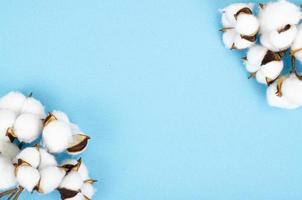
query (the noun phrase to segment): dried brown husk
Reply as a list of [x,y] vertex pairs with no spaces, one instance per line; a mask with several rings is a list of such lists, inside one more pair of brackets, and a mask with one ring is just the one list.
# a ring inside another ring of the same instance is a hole
[[44,119],[43,126],[45,127],[46,126],[51,122],[57,120],[57,118],[50,112],[46,118]]
[[90,138],[89,136],[82,134],[76,134],[74,135],[73,136],[73,143],[67,148],[67,152],[73,154],[79,153],[85,149],[87,147],[88,141]]
[[56,189],[60,192],[61,198],[62,200],[75,197],[79,192],[80,191],[74,191],[69,189],[63,188],[60,188]]

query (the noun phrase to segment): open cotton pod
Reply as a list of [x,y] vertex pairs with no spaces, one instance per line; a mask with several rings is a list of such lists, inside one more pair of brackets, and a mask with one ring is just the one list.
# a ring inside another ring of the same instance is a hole
[[53,191],[58,188],[64,177],[66,173],[66,171],[62,168],[60,168],[56,166],[49,166],[51,167],[47,167],[41,170],[40,171],[40,179],[37,191],[44,194],[47,194]]
[[300,7],[296,5],[285,0],[278,0],[280,1],[271,2],[261,7],[259,13],[259,17],[261,37],[260,40],[261,44],[267,48],[272,51],[281,51],[286,49],[290,47],[294,40],[297,33],[297,29],[296,25],[300,22],[302,16],[301,12]]
[[92,181],[88,181],[84,182],[84,183],[81,189],[81,193],[83,194],[85,198],[89,200],[92,199],[92,198],[95,193],[95,188],[93,186],[94,182]]
[[14,175],[15,168],[12,162],[7,158],[0,154],[0,190],[4,190],[9,189],[16,186],[17,182],[16,181],[15,173]]
[[267,89],[267,98],[269,105],[276,107],[284,108],[289,109],[294,109],[299,107],[302,106],[302,82],[296,74],[292,73],[287,77],[280,77],[276,82]]
[[43,124],[39,116],[33,114],[25,113],[26,114],[21,114],[16,120],[13,127],[14,133],[14,134],[18,139],[21,142],[27,143],[31,143],[32,142],[38,138],[42,131]]
[[15,144],[8,141],[1,141],[0,139],[0,154],[5,157],[12,161],[20,151],[18,147]]
[[79,172],[80,176],[81,176],[82,180],[89,180],[89,174],[88,170],[86,166],[82,160],[82,159],[77,160],[73,159],[67,159],[62,162],[61,166],[67,170],[67,172],[74,171],[75,171]]
[[58,191],[60,192],[61,196],[62,199],[66,199],[74,197],[79,193],[80,193],[80,189],[81,189],[84,183],[83,179],[81,177],[80,173],[76,171],[70,171],[63,179],[59,187]]
[[32,192],[33,190],[34,189],[38,187],[38,185],[40,178],[40,174],[38,170],[29,164],[25,162],[20,162],[17,167],[16,165],[15,173],[18,184],[27,190],[28,192]]
[[74,124],[70,123],[69,119],[65,113],[58,111],[54,111],[47,116],[44,122],[44,127],[42,137],[43,135],[43,142],[48,150],[52,153],[59,153],[65,151],[71,154],[77,154],[83,152],[86,148],[88,141],[90,138],[86,135],[80,132],[78,127]]
[[257,18],[253,15],[252,11],[253,5],[251,4],[237,3],[239,4],[233,4],[221,10],[222,14],[222,19],[221,19],[223,27],[221,30],[223,33],[223,41],[226,47],[230,49],[245,49],[251,46],[255,43],[257,34],[259,29],[259,23]]
[[248,50],[246,59],[244,61],[247,71],[251,73],[256,78],[258,82],[269,85],[272,82],[279,76],[283,68],[283,62],[281,59],[280,55],[271,51],[264,47],[259,45],[255,45]]

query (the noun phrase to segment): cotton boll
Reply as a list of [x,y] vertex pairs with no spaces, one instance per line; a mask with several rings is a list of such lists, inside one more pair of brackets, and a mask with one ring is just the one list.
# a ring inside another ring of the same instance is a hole
[[298,107],[300,107],[299,106],[292,103],[283,95],[284,96],[278,96],[276,95],[277,91],[277,84],[275,81],[274,83],[270,85],[267,89],[266,95],[268,104],[273,107],[276,107],[288,109],[294,109]]
[[83,181],[79,172],[71,171],[64,177],[60,185],[60,188],[65,188],[74,191],[79,191],[81,188],[83,184]]
[[28,147],[24,149],[17,155],[16,160],[22,160],[31,165],[32,167],[37,168],[39,166],[40,162],[40,153],[37,147]]
[[92,184],[90,183],[84,183],[84,184],[81,189],[81,193],[86,197],[89,199],[93,199],[92,198],[95,193],[95,190]]
[[41,178],[40,179],[39,185],[39,189],[38,189],[40,193],[47,194],[55,190],[60,184],[66,173],[62,168],[59,168],[55,166],[50,166],[52,167],[47,167],[41,170],[40,173]]
[[20,165],[22,166],[18,166],[16,170],[16,177],[19,184],[21,186],[27,190],[28,192],[32,192],[34,188],[38,185],[40,179],[40,175],[38,170],[30,166],[26,166]]
[[57,162],[54,156],[46,151],[46,150],[41,148],[39,149],[40,157],[40,161],[39,168],[40,170],[46,167],[52,166],[56,166],[57,164]]
[[30,97],[26,99],[22,107],[21,112],[22,113],[29,113],[37,115],[41,118],[44,118],[45,116],[45,111],[44,107],[41,103],[41,102],[32,97]]
[[264,47],[259,45],[255,45],[248,50],[246,59],[245,63],[247,71],[248,71],[251,73],[253,73],[259,70],[263,59],[267,52],[267,48]]
[[243,13],[238,16],[236,25],[235,27],[237,32],[243,35],[249,35],[247,36],[255,35],[258,31],[259,27],[259,23],[257,18],[253,15],[249,14],[245,14]]
[[282,92],[283,96],[287,98],[288,100],[294,104],[301,106],[302,104],[302,81],[299,80],[295,74],[291,74],[287,79],[283,81],[282,88]]
[[27,143],[31,143],[32,142],[38,138],[42,131],[42,127],[43,125],[41,120],[39,117],[39,116],[27,113],[28,114],[22,114],[16,119],[13,129],[14,127],[14,130],[15,134],[19,141]]
[[280,74],[283,68],[283,61],[272,61],[266,64],[261,67],[261,71],[264,76],[272,80],[275,80]]
[[44,128],[42,136],[43,136],[43,141],[47,148],[51,153],[59,153],[65,151],[68,147],[71,142],[72,144],[72,131],[70,126],[64,122],[56,120],[50,123],[45,127]]
[[11,92],[9,93],[0,99],[0,109],[6,109],[11,110],[15,112],[19,113],[21,109],[26,98],[22,93],[18,92]]
[[253,7],[253,4],[240,3],[236,3],[231,5],[230,5],[225,8],[221,10],[222,14],[222,23],[224,26],[225,27],[231,27],[235,26],[236,20],[235,16],[237,12],[244,8],[249,8],[251,11]]
[[5,190],[16,186],[16,179],[14,173],[15,168],[11,162],[6,158],[4,156],[0,155],[0,190]]
[[283,32],[279,33],[277,30],[275,31],[270,32],[269,36],[271,44],[275,47],[280,51],[287,49],[291,46],[295,38],[297,33],[297,29],[296,26],[291,26],[289,29]]
[[68,124],[70,123],[70,121],[68,117],[65,112],[55,110],[55,111],[52,112],[52,113],[56,118],[57,120],[62,121]]
[[289,24],[290,25],[294,25],[298,24],[301,18],[301,14],[299,6],[284,0],[280,0],[278,1],[269,3],[262,9],[260,9],[259,14],[259,18],[261,30],[261,32],[268,32],[279,29]]
[[67,198],[63,200],[87,200],[82,193],[78,193],[77,195],[71,198]]
[[1,109],[0,112],[0,140],[4,140],[7,141],[10,139],[6,136],[7,130],[8,128],[13,127],[13,125],[17,117],[17,114],[15,112],[5,109]]
[[9,160],[13,160],[20,151],[18,147],[14,144],[8,141],[0,141],[0,154],[9,159]]

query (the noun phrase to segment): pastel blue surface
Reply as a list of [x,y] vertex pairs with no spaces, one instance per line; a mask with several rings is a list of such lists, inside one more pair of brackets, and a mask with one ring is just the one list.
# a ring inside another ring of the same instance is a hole
[[[98,191],[94,199],[103,200],[262,200],[297,200],[302,198],[302,135],[301,110],[287,111],[268,107],[265,98],[265,88],[248,79],[240,58],[240,54],[224,49],[221,40],[218,9],[237,1],[199,0],[151,0],[147,1],[135,0],[56,0],[48,1],[29,0],[25,1],[0,1],[0,39],[1,95],[11,90],[20,90],[26,93],[33,92],[34,96],[44,101],[48,110],[60,109],[68,113],[72,120],[93,138],[88,149],[82,156],[87,164],[93,177],[99,180],[96,186]],[[36,194],[33,198],[24,193],[21,199],[57,199],[59,194],[53,194],[42,197]]]

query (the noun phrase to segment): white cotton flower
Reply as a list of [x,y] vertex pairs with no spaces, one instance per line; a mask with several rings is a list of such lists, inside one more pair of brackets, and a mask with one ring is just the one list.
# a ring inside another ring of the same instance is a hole
[[283,108],[288,109],[294,109],[300,106],[295,104],[294,104],[287,99],[284,95],[280,96],[277,95],[277,84],[275,81],[274,83],[270,85],[267,89],[266,95],[267,97],[267,101],[270,106],[275,107]]
[[15,168],[11,161],[0,154],[0,190],[5,190],[16,186],[16,179],[14,173]]
[[20,151],[18,147],[15,144],[8,141],[0,141],[0,154],[9,159],[9,160],[13,160]]
[[265,32],[260,36],[260,40],[261,44],[270,50],[275,52],[280,51],[286,50],[287,49],[291,46],[295,39],[298,31],[296,26],[294,25],[288,26],[288,29],[285,30],[281,32],[277,31],[279,30],[274,30],[269,32]]
[[300,7],[296,5],[285,0],[281,0],[273,2],[266,4],[261,10],[260,8],[259,14],[260,28],[262,33],[265,32],[270,32],[272,31],[281,29],[288,25],[297,25],[299,22],[302,16],[301,12]]
[[248,50],[246,60],[244,61],[247,71],[251,73],[251,74],[255,74],[257,81],[264,84],[268,84],[271,81],[275,80],[280,74],[283,68],[283,62],[280,57],[280,56],[264,47],[259,45],[255,45]]
[[41,119],[45,117],[45,111],[44,107],[41,102],[36,99],[32,97],[28,97],[23,104],[21,111],[21,113],[27,113],[34,114],[40,117]]
[[243,14],[245,13],[241,14],[237,17],[237,22],[235,26],[237,33],[244,35],[253,35],[257,34],[259,27],[259,23],[257,18],[253,15],[249,14]]
[[64,169],[55,166],[51,166],[45,168],[40,171],[40,176],[41,176],[38,189],[40,193],[47,194],[57,189],[60,184],[66,173]]
[[13,111],[5,109],[0,109],[0,140],[3,140],[8,141],[9,139],[6,135],[8,128],[14,127],[13,126],[13,125],[17,117],[17,114]]
[[93,199],[92,198],[95,193],[95,190],[92,184],[87,182],[88,183],[84,183],[81,189],[81,193],[86,197],[89,199]]
[[64,177],[60,185],[60,188],[64,188],[73,191],[79,191],[82,187],[84,182],[81,177],[80,173],[75,171],[71,171]]
[[55,155],[53,155],[49,153],[44,149],[43,148],[39,148],[40,157],[40,161],[39,168],[40,170],[46,167],[52,166],[56,166],[57,164],[57,162],[54,156]]
[[282,86],[282,95],[288,99],[291,102],[296,105],[302,106],[302,81],[298,79],[298,78],[295,74],[291,74],[287,79],[283,81]]
[[32,192],[35,187],[37,187],[38,184],[40,179],[40,174],[38,170],[30,166],[22,165],[20,166],[18,166],[16,170],[16,177],[19,184],[21,186],[27,190],[28,192]]
[[72,142],[72,130],[70,126],[64,122],[56,120],[51,122],[45,127],[44,126],[42,137],[43,135],[43,141],[48,150],[52,153],[59,153],[65,151]]
[[248,4],[240,3],[238,4],[233,4],[221,10],[222,14],[223,36],[223,42],[227,48],[232,49],[245,49],[251,47],[256,41],[256,36],[258,32],[259,28],[259,23],[257,18],[252,13],[253,4]]
[[42,131],[43,124],[41,119],[37,115],[26,113],[28,114],[21,114],[16,120],[13,127],[14,131],[15,134],[19,141],[27,143],[31,143],[32,142],[38,138]]
[[24,161],[29,164],[33,167],[36,168],[39,166],[40,162],[40,153],[38,148],[36,147],[28,147],[24,149],[23,149],[16,157],[17,162],[19,159],[23,161]]
[[253,4],[248,3],[234,3],[236,4],[232,4],[221,10],[220,10],[222,14],[222,23],[224,27],[235,27],[236,23],[237,20],[236,20],[235,16],[241,9],[248,8],[251,10],[253,9]]
[[18,92],[11,92],[1,98],[0,101],[0,109],[6,109],[11,110],[17,113],[19,113],[22,108],[24,101],[25,103],[26,98],[22,93]]
[[301,63],[302,61],[302,25],[300,25],[298,29],[298,34],[297,32],[296,37],[291,47],[291,54],[297,58]]

